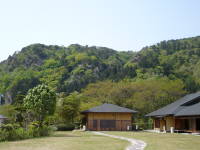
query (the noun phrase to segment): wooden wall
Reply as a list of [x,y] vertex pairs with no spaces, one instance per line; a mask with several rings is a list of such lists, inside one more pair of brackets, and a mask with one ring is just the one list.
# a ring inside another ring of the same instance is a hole
[[132,114],[130,113],[88,113],[87,115],[87,119],[90,120],[100,120],[98,119],[102,120],[100,119],[107,120],[132,120]]
[[[101,130],[106,130],[104,131],[108,130],[113,131],[119,130],[117,131],[125,131],[127,130],[127,126],[131,126],[132,122],[132,114],[130,113],[87,113],[87,129],[92,130],[96,130],[100,131]],[[102,120],[115,120],[115,128],[101,128],[100,125],[100,121]],[[93,125],[93,124],[97,123],[97,126]]]
[[[166,116],[168,117],[160,118],[155,118],[154,121],[154,129],[156,130],[165,131],[163,130],[170,131],[170,128],[173,127],[175,128],[175,118],[172,116]],[[160,121],[159,124],[161,126],[156,128],[155,124],[157,119],[157,122],[159,120]]]
[[166,130],[169,131],[170,131],[171,127],[174,127],[175,129],[175,118],[172,116],[167,116],[169,117],[165,117],[166,123]]
[[158,131],[159,129],[160,131],[160,119],[156,118],[154,118],[154,130]]
[[[154,130],[158,130],[163,131],[163,127],[167,130],[165,131],[170,131],[171,127],[174,127],[174,130],[178,130],[188,132],[200,132],[197,129],[197,125],[196,121],[199,117],[198,116],[194,117],[193,116],[189,117],[190,116],[186,117],[182,117],[166,116],[168,117],[158,118],[154,118]],[[156,121],[159,121],[160,128],[156,127]]]

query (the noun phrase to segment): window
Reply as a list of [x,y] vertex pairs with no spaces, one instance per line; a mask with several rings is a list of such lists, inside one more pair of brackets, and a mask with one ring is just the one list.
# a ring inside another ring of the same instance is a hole
[[116,121],[114,120],[100,120],[100,128],[116,128]]
[[155,128],[160,128],[160,121],[161,120],[157,119],[155,121]]
[[185,119],[183,120],[184,124],[184,128],[185,130],[189,130],[189,119]]
[[97,120],[93,120],[93,128],[97,128]]

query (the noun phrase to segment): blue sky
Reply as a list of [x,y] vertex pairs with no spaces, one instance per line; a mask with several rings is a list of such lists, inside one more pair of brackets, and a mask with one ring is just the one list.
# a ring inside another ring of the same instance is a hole
[[132,50],[137,51],[141,49],[142,47],[156,43],[163,40],[183,38],[200,35],[200,0],[117,0],[15,0],[0,0],[0,61],[5,59],[15,51],[19,51],[21,48],[33,43],[54,44],[67,46],[76,43],[92,46],[92,45],[109,47],[118,50]]

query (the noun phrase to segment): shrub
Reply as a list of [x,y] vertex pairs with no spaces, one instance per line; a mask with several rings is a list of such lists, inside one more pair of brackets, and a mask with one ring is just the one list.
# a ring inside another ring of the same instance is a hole
[[73,124],[58,124],[57,126],[57,130],[60,131],[71,131],[75,129],[75,125]]
[[30,126],[29,124],[29,129],[28,130],[29,136],[36,137],[40,137],[39,130],[39,123],[37,122],[32,122]]
[[53,130],[50,126],[44,125],[42,127],[38,127],[40,126],[36,123],[31,123],[33,124],[29,126],[29,130],[28,131],[30,136],[34,137],[49,136],[52,132]]
[[16,124],[11,124],[3,125],[0,129],[0,141],[12,141],[26,139],[35,137],[48,136],[53,132],[51,131],[53,131],[51,127],[44,125],[41,127],[38,126],[37,123],[33,123],[32,126],[31,124],[27,130],[23,128]]
[[3,124],[1,127],[1,129],[7,131],[11,131],[20,127],[18,124]]
[[1,130],[4,134],[4,139],[9,141],[18,140],[20,136],[23,137],[23,134],[22,136],[17,134],[22,134],[19,132],[18,131],[20,127],[19,125],[15,124],[5,124],[7,125],[2,125]]
[[48,136],[52,133],[53,129],[49,126],[44,125],[44,127],[43,125],[40,129],[39,127],[39,135],[42,136]]
[[23,128],[17,128],[19,129],[15,129],[15,133],[16,135],[15,140],[19,140],[31,138],[32,136],[29,135],[27,131]]
[[6,130],[1,130],[0,128],[0,141],[6,141],[6,140],[8,136],[8,132],[4,131]]

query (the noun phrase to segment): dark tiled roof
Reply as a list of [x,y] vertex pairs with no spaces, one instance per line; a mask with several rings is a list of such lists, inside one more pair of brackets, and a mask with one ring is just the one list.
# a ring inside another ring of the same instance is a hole
[[132,113],[137,113],[137,111],[122,107],[112,104],[105,104],[98,106],[84,111],[81,113],[96,112],[116,112],[125,113],[123,112]]
[[[191,108],[196,109],[198,110],[193,110],[196,114],[194,115],[200,115],[200,110],[199,112],[200,107],[197,107],[200,106],[200,104],[198,103],[199,105],[195,104],[193,105],[187,106],[186,104],[186,106],[184,105],[191,101],[194,101],[200,98],[200,92],[198,92],[196,93],[190,94],[185,96],[178,100],[164,107],[153,112],[146,115],[147,116],[161,116],[174,115],[178,114],[182,116],[186,116],[190,114],[192,115],[191,110]],[[196,106],[194,105],[198,105]]]
[[200,103],[195,104],[190,106],[184,106],[185,108],[179,111],[174,115],[177,116],[191,116],[200,115]]

